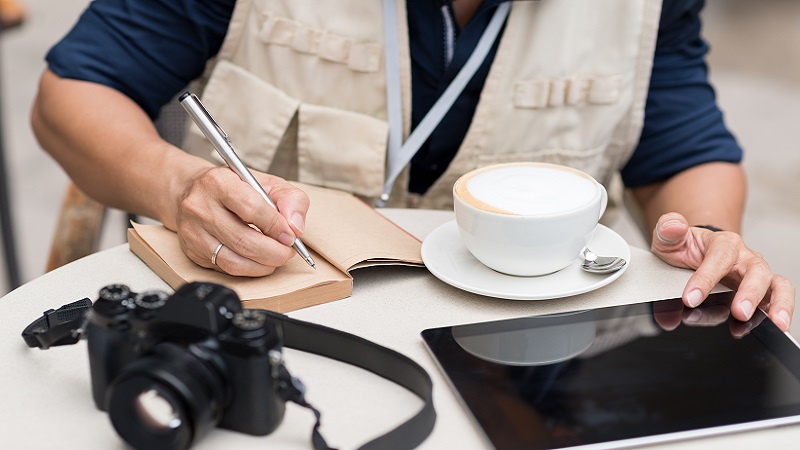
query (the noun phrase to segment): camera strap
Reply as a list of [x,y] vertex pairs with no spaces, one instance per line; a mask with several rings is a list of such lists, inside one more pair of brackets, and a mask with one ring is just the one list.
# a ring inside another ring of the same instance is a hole
[[81,338],[80,330],[85,320],[86,314],[93,304],[89,298],[85,298],[62,306],[56,310],[50,309],[44,312],[42,316],[27,326],[22,332],[22,336],[28,346],[32,348],[47,349],[52,346],[70,345],[78,342]]
[[397,352],[357,336],[338,330],[320,325],[291,318],[284,315],[268,311],[263,311],[278,324],[282,324],[284,346],[302,351],[330,358],[362,368],[406,388],[423,400],[424,405],[413,417],[389,432],[361,446],[360,449],[407,448],[416,448],[431,433],[436,419],[432,396],[432,382],[426,370],[409,358]]
[[[423,400],[423,406],[415,415],[389,432],[362,445],[361,449],[414,448],[421,444],[433,430],[436,418],[432,395],[432,382],[427,372],[417,363],[404,355],[360,337],[335,329],[295,319],[270,311],[260,310],[282,331],[284,347],[291,348],[340,361],[364,369],[406,388]],[[75,344],[82,338],[86,314],[92,306],[90,299],[86,298],[53,310],[49,310],[25,328],[21,335],[29,347],[46,349],[52,346]],[[329,449],[318,429],[320,425],[320,413],[305,401],[303,385],[283,368],[280,378],[286,383],[287,399],[312,410],[317,418],[312,434],[312,442],[316,450]]]

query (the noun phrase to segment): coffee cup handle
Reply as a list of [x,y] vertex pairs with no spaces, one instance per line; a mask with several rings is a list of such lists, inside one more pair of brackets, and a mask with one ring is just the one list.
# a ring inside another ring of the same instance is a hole
[[607,207],[608,200],[608,196],[607,191],[603,185],[599,183],[598,184],[599,188],[600,186],[601,194],[601,206],[599,215],[598,220],[602,217]]

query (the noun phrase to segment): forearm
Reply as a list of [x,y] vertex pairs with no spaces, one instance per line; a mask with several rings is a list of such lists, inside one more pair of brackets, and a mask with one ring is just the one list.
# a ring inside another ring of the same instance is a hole
[[148,116],[131,100],[117,91],[97,84],[61,78],[47,70],[42,77],[32,113],[32,126],[40,143],[62,166],[77,185],[90,196],[109,206],[155,218],[174,230],[178,203],[182,194],[193,179],[212,165],[208,162],[188,154],[162,140]]
[[728,231],[740,232],[746,194],[746,177],[740,165],[731,163],[715,162],[700,165],[677,174],[663,182],[632,189],[633,196],[641,208],[647,229],[653,229],[661,215],[668,212],[677,212],[685,216],[691,225],[712,225]]

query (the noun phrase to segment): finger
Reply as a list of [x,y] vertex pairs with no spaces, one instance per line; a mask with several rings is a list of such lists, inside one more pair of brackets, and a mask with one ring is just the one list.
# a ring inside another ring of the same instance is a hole
[[[242,222],[240,218],[228,211],[223,211],[214,222],[210,231],[228,250],[222,254],[227,256],[229,251],[234,254],[228,258],[218,255],[217,266],[223,268],[226,273],[239,276],[258,276],[270,273],[276,268],[286,264],[294,254],[294,250],[289,246],[275,240],[256,229]],[[220,263],[220,257],[224,262]],[[219,220],[223,218],[227,220]]]
[[673,251],[684,247],[685,243],[689,236],[689,226],[687,221],[681,214],[675,213],[668,213],[661,216],[653,232],[652,246],[654,250],[665,252]]
[[310,206],[310,200],[307,194],[302,190],[278,177],[263,174],[265,188],[280,212],[288,222],[297,235],[302,235],[305,229],[305,223],[307,212]]
[[[229,188],[220,194],[220,200],[224,207],[236,215],[243,224],[254,224],[260,232],[286,246],[292,246],[296,237],[295,232],[284,217],[262,197],[262,195],[246,183],[238,179],[233,180],[229,179],[218,181],[229,184]],[[243,234],[236,234],[243,237]]]
[[186,256],[196,264],[206,268],[217,269],[211,261],[214,250],[220,242],[203,229],[201,228],[196,231],[185,233],[178,233],[179,242]]
[[739,236],[733,233],[720,232],[715,234],[714,241],[707,249],[703,259],[695,272],[690,278],[684,290],[683,296],[684,302],[687,306],[694,307],[698,306],[721,280],[732,272],[734,266],[738,260],[742,244]]
[[[261,264],[249,258],[243,256],[235,252],[226,246],[223,246],[217,254],[215,269],[234,276],[251,277],[256,277],[265,276],[271,274],[279,267],[284,264],[272,265]],[[281,248],[285,249],[286,247],[276,243]]]
[[731,311],[736,319],[742,321],[746,321],[750,319],[756,308],[764,298],[771,285],[773,277],[773,273],[764,259],[754,254],[743,266],[744,273],[731,305]]
[[783,331],[789,331],[794,310],[796,293],[794,285],[787,279],[780,275],[774,275],[771,286],[771,297],[768,312],[770,319]]
[[[242,227],[242,231],[249,233],[258,238],[261,245],[247,245],[246,250],[237,252],[235,248],[242,245],[242,239],[235,243],[225,238],[219,239],[202,228],[195,232],[179,234],[179,240],[184,253],[194,262],[200,266],[237,276],[248,276],[253,277],[271,274],[278,267],[283,265],[294,255],[291,249],[276,242],[249,227]],[[256,256],[250,255],[251,249],[256,247],[266,249]],[[219,244],[223,244],[214,259],[214,252]]]

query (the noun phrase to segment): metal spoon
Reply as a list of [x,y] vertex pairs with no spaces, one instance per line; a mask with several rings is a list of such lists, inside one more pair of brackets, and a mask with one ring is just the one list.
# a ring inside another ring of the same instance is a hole
[[581,266],[584,271],[597,274],[605,274],[614,272],[620,269],[626,265],[626,260],[620,257],[612,257],[598,256],[586,248],[581,254],[584,260]]

